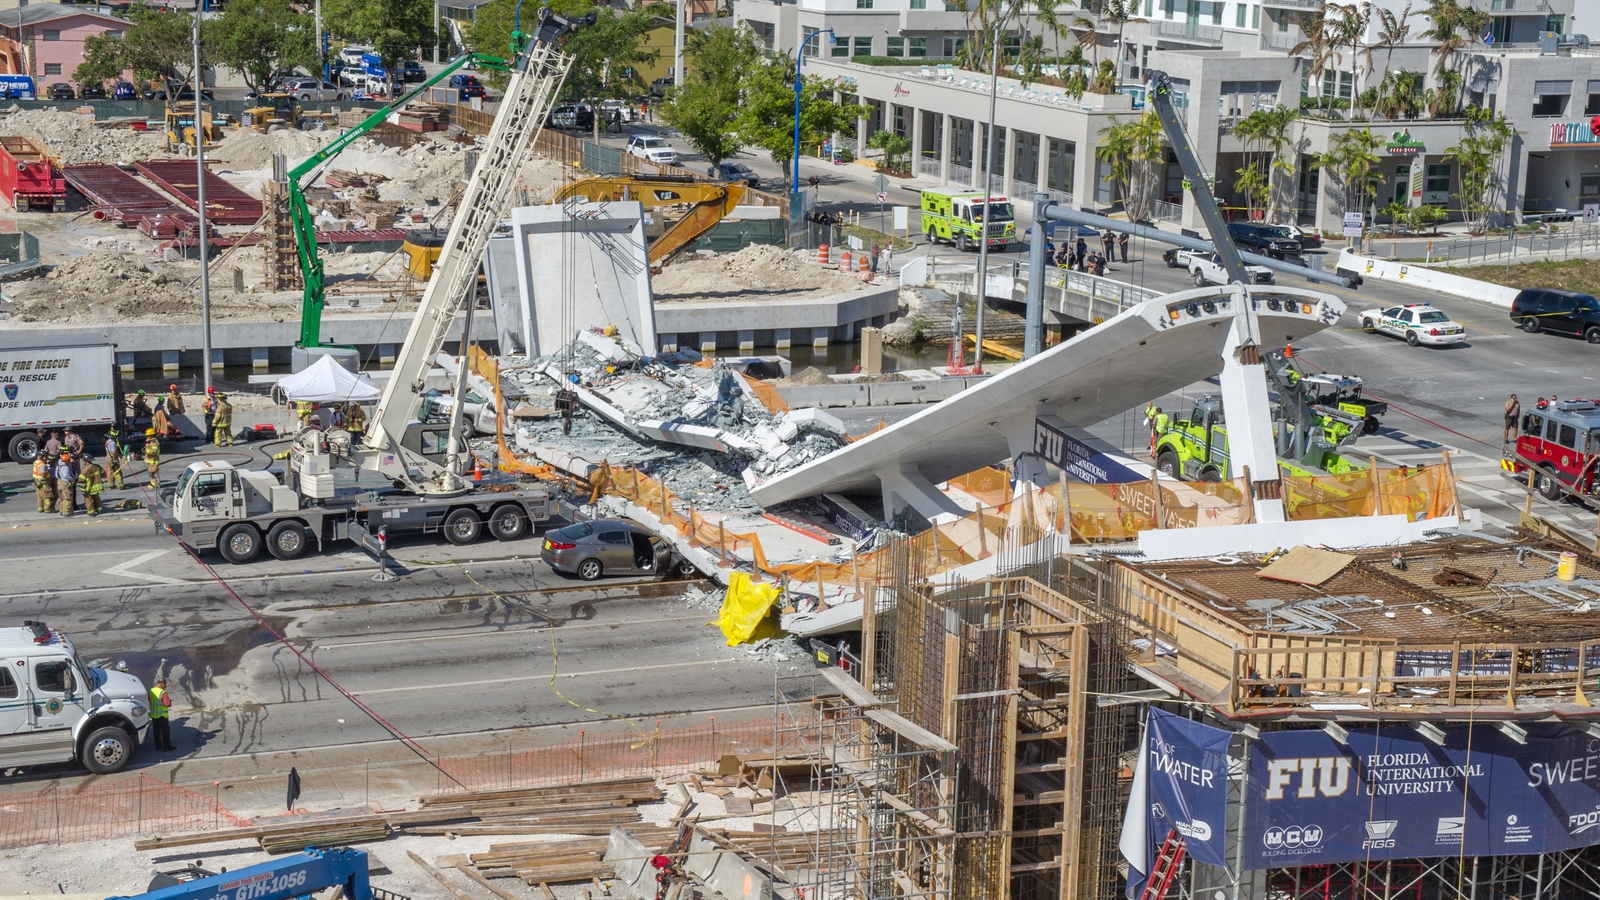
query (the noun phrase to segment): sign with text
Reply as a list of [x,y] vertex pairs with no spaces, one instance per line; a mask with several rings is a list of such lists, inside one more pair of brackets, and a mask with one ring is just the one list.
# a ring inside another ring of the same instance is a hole
[[1225,850],[1225,831],[1227,800],[1227,750],[1232,733],[1151,708],[1149,716],[1143,753],[1149,811],[1148,839],[1159,843],[1172,829],[1187,839],[1187,853],[1198,861],[1217,866],[1228,866]]
[[1546,853],[1600,844],[1600,738],[1559,723],[1527,723],[1525,745],[1491,725],[1445,727],[1442,746],[1425,739],[1413,728],[1401,725],[1349,731],[1347,746],[1319,730],[1266,733],[1252,745],[1244,841],[1245,869],[1390,859]]
[[1590,122],[1558,122],[1550,124],[1550,143],[1552,147],[1580,145],[1593,145],[1600,144],[1600,137],[1595,134],[1591,127]]
[[1347,212],[1344,214],[1343,227],[1343,235],[1347,237],[1360,237],[1363,232],[1364,217],[1362,213],[1358,212]]
[[1036,418],[1033,452],[1077,480],[1091,484],[1138,482],[1148,480],[1148,476],[1135,471],[1102,450],[1093,447],[1071,434],[1072,426],[1054,415]]

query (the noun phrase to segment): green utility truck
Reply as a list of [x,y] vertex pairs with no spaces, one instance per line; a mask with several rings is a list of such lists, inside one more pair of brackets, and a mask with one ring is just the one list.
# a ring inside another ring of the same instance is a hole
[[[982,235],[983,221],[984,193],[980,191],[955,191],[943,189],[926,189],[921,192],[921,217],[922,229],[929,241],[950,243],[964,251],[975,249]],[[1004,252],[1010,243],[1017,239],[1012,203],[1004,196],[990,196],[987,232],[990,249]]]

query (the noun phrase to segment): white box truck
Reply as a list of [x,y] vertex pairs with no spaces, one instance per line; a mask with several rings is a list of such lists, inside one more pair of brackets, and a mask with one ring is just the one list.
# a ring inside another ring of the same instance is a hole
[[121,425],[123,410],[120,372],[115,359],[115,345],[99,333],[0,331],[0,445],[12,461],[30,466],[41,449],[38,430],[59,431],[69,426],[82,435],[86,446],[98,451],[109,428]]
[[149,725],[148,693],[144,684],[121,665],[110,669],[82,663],[68,637],[39,621],[26,621],[22,627],[0,628],[0,769],[78,761],[98,775],[124,769]]

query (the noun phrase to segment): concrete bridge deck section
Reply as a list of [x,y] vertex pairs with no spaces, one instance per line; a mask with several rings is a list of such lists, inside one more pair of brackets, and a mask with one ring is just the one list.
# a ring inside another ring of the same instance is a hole
[[1189,289],[1144,301],[1100,325],[879,432],[755,487],[751,495],[765,506],[826,492],[883,491],[886,516],[910,506],[926,517],[957,510],[933,485],[976,468],[1034,453],[1035,419],[1050,414],[1085,428],[1151,399],[1223,372],[1221,350],[1238,302],[1253,302],[1264,349],[1307,337],[1337,322],[1345,304],[1330,295],[1296,288],[1272,287],[1250,291],[1234,286]]

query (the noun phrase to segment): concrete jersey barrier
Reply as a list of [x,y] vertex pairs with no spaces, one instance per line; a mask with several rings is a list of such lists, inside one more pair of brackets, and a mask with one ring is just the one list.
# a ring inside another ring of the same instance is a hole
[[1340,270],[1353,270],[1367,277],[1411,285],[1471,300],[1477,300],[1508,309],[1520,290],[1454,274],[1421,265],[1395,262],[1358,255],[1344,249],[1337,264]]

